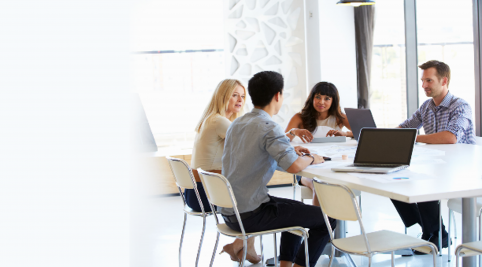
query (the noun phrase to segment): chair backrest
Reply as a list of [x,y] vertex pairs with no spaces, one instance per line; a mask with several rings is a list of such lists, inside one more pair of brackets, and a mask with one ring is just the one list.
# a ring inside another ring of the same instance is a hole
[[323,211],[326,215],[330,217],[338,220],[353,221],[357,221],[360,217],[354,193],[347,187],[342,185],[332,184],[316,179],[314,181],[314,187],[321,207]]
[[323,214],[324,219],[328,229],[331,240],[335,238],[329,222],[328,216],[334,219],[341,220],[358,221],[363,238],[364,238],[366,250],[371,254],[371,249],[361,220],[361,216],[355,196],[351,189],[343,185],[333,184],[322,181],[318,179],[314,179],[313,183]]
[[208,172],[198,168],[198,172],[204,187],[207,197],[211,204],[221,207],[228,208],[232,208],[236,203],[233,192],[232,192],[230,183],[225,177],[220,174]]
[[191,189],[195,188],[193,183],[195,182],[194,177],[188,163],[184,160],[167,156],[166,155],[166,159],[167,159],[169,163],[177,185],[182,188]]

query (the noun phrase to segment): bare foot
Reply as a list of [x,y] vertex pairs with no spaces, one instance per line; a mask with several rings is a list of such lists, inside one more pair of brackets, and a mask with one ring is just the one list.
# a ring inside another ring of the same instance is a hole
[[[258,263],[261,261],[261,255],[257,255],[255,250],[253,249],[252,251],[248,250],[246,257],[246,260],[253,264],[257,264]],[[240,261],[243,257],[244,249],[241,249],[237,254],[238,261]]]
[[234,251],[234,247],[232,243],[224,246],[222,251],[220,253],[226,252],[230,257],[232,261],[234,261],[239,262],[240,260],[237,255],[238,254]]

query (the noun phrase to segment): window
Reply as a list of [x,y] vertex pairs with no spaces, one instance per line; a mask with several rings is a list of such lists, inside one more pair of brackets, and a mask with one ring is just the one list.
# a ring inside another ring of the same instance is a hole
[[[422,1],[417,1],[417,21],[418,57],[419,65],[429,60],[438,60],[444,62],[450,66],[451,72],[451,78],[449,86],[450,92],[456,96],[466,100],[472,108],[473,120],[475,127],[475,92],[474,63],[473,28],[472,0],[459,0],[455,2],[448,0],[424,0]],[[419,103],[421,104],[428,99],[422,89],[420,79],[419,81]]]
[[395,127],[405,120],[407,115],[406,88],[405,38],[404,17],[404,4],[403,0],[392,0],[388,1],[377,1],[375,9],[374,44],[372,58],[371,78],[370,87],[370,105],[377,127]]
[[194,141],[195,134],[194,129],[212,94],[218,83],[225,78],[224,58],[223,11],[223,0],[218,0],[163,0],[140,3],[136,6],[132,18],[132,49],[131,64],[133,77],[132,81],[133,91],[139,94],[152,131],[158,147],[172,146],[182,148],[191,148]]

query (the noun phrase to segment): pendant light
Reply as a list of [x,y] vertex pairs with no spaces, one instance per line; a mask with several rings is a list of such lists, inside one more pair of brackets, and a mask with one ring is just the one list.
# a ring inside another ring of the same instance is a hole
[[375,1],[373,0],[341,0],[336,4],[339,5],[349,5],[357,7],[363,5],[371,5],[375,4]]

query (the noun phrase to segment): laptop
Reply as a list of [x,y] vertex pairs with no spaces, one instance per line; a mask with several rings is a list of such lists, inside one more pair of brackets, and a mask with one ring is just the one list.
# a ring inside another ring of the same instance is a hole
[[356,141],[360,140],[359,139],[360,132],[362,128],[376,128],[376,125],[371,112],[369,109],[361,109],[345,108],[345,112],[349,123],[351,127],[351,130]]
[[374,173],[385,174],[401,170],[409,167],[416,138],[417,134],[417,129],[407,128],[403,129],[397,128],[393,129],[377,128],[362,128],[360,135],[357,150],[355,155],[354,164],[343,167],[332,168],[331,171],[342,172],[353,172]]

